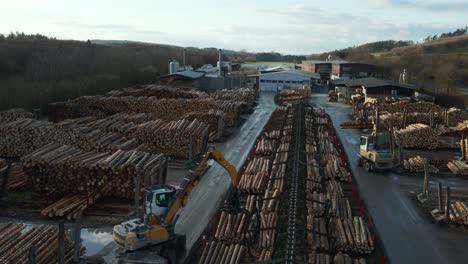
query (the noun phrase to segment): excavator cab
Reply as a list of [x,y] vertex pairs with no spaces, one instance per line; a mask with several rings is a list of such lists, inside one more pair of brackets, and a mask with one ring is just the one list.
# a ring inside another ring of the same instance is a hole
[[176,196],[176,188],[170,185],[160,184],[162,185],[157,185],[149,188],[145,188],[144,192],[145,194],[145,205],[146,215],[154,215],[162,219],[166,214],[170,206],[174,200]]

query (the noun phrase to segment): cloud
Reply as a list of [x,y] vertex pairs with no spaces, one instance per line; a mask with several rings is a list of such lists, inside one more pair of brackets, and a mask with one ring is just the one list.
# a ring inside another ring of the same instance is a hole
[[452,1],[434,2],[423,1],[403,0],[368,0],[371,4],[389,7],[409,8],[413,9],[430,11],[435,12],[442,12],[440,11],[453,12],[468,11],[468,2],[456,2]]
[[74,28],[77,29],[93,30],[102,31],[109,31],[121,33],[147,34],[152,34],[164,35],[168,34],[165,32],[154,30],[148,30],[140,29],[130,25],[116,24],[90,24],[77,21],[62,21],[54,23],[61,26]]

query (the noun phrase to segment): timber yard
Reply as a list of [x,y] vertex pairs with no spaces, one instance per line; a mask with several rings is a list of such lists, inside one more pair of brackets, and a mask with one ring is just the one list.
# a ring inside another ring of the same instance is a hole
[[415,93],[415,88],[406,82],[404,72],[399,83],[374,77],[375,66],[347,61],[303,61],[300,69],[283,66],[267,68],[241,77],[231,74],[236,66],[223,60],[219,49],[218,67],[194,71],[173,61],[169,66],[169,74],[161,76],[156,84],[140,85],[48,104],[47,117],[35,111],[14,108],[0,112],[0,174],[2,179],[0,222],[0,263],[200,263],[205,264],[266,263],[361,264],[368,263],[468,263],[466,248],[468,244],[468,115],[465,109],[440,105]]

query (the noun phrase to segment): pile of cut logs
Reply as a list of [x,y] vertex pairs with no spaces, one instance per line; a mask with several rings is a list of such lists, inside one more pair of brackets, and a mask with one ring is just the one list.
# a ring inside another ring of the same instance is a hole
[[363,219],[355,216],[354,219],[334,219],[335,229],[337,240],[337,250],[345,252],[364,254],[368,254],[372,252],[374,245],[369,231]]
[[439,139],[437,133],[433,129],[426,125],[422,124],[412,124],[403,129],[397,130],[395,132],[396,137],[402,142],[403,147],[408,148],[421,148],[434,149],[439,146]]
[[298,103],[303,102],[305,98],[306,98],[310,97],[311,93],[310,89],[307,89],[298,88],[294,89],[289,89],[280,91],[275,98],[278,105],[284,105]]
[[248,107],[250,107],[254,104],[255,100],[255,94],[254,90],[247,88],[242,88],[238,89],[225,89],[211,93],[208,95],[211,97],[218,100],[226,100],[242,102],[246,103]]
[[55,202],[41,211],[41,215],[51,217],[51,218],[58,217],[65,217],[69,220],[73,220],[77,218],[78,214],[87,209],[94,204],[95,200],[97,200],[101,195],[89,195],[89,196],[69,194]]
[[27,181],[27,178],[25,173],[24,172],[23,167],[21,163],[14,163],[11,165],[11,169],[9,179],[7,186],[9,190],[13,190],[18,189],[26,185]]
[[238,187],[240,192],[253,193],[257,193],[262,191],[266,180],[269,174],[270,169],[271,165],[271,160],[266,158],[260,157],[255,157],[250,160],[244,172],[241,177]]
[[212,109],[207,112],[191,112],[184,115],[181,119],[191,120],[191,121],[196,119],[208,125],[210,136],[210,140],[213,141],[217,140],[221,138],[224,132],[225,128],[225,122],[226,116],[224,112],[219,110],[214,110]]
[[18,108],[16,109],[12,109],[4,111],[0,111],[0,124],[5,123],[7,123],[18,120],[18,119],[33,118],[33,114],[23,109]]
[[255,154],[258,155],[271,156],[274,152],[276,148],[276,141],[274,140],[270,140],[263,138],[261,140],[257,141],[257,143],[255,149]]
[[448,162],[447,166],[451,172],[455,174],[456,175],[464,176],[468,176],[468,165],[466,162],[457,160],[453,160],[453,161]]
[[[0,224],[0,263],[31,263],[29,259],[31,249],[35,252],[35,259],[34,263],[40,264],[57,263],[58,253],[58,230],[56,227],[48,225],[36,225],[32,226],[24,224],[5,223],[7,224]],[[74,249],[74,242],[65,235],[64,263],[73,263]],[[80,254],[84,253],[84,248],[81,248]]]
[[331,204],[329,211],[329,216],[342,219],[353,219],[350,203],[348,199],[349,198],[339,196],[335,194],[331,194],[330,196]]
[[326,219],[308,214],[307,217],[307,238],[309,249],[313,251],[318,251],[316,250],[325,251],[329,251],[329,235],[327,229],[327,223]]
[[244,240],[246,232],[248,225],[248,215],[243,213],[233,214],[229,214],[231,213],[225,211],[221,211],[220,219],[219,220],[216,231],[215,236],[214,236],[216,240],[227,244],[236,243],[240,243]]
[[468,207],[465,202],[460,201],[456,201],[450,204],[450,212],[449,216],[450,220],[459,224],[464,225],[468,225]]
[[453,127],[458,125],[460,123],[468,120],[468,114],[467,112],[457,108],[451,108],[446,112],[447,116],[446,118],[447,120],[445,125]]
[[404,160],[404,168],[410,172],[415,172],[417,173],[424,172],[424,167],[426,163],[427,168],[426,168],[428,173],[437,173],[440,171],[436,167],[432,165],[428,162],[427,158],[423,158],[419,156],[415,156],[417,157],[412,157],[407,160]]
[[240,260],[242,255],[246,249],[246,245],[236,244],[225,244],[221,242],[216,241],[212,241],[207,243],[207,245],[198,263],[201,264],[236,264],[240,263]]
[[140,97],[124,96],[120,97],[112,96],[108,97],[98,96],[85,96],[78,99],[80,103],[81,111],[88,115],[101,116],[106,116],[120,112],[133,113],[152,113],[153,118],[158,118],[167,121],[175,120],[179,119],[186,114],[192,112],[209,112],[210,109],[223,111],[226,115],[226,122],[227,126],[236,126],[238,122],[241,111],[241,103],[230,101],[215,100],[211,98],[195,99],[160,99],[153,97]]
[[135,192],[136,178],[141,176],[139,190],[143,189],[144,183],[152,184],[157,182],[156,178],[163,167],[165,160],[163,156],[135,150],[131,151],[125,151],[119,150],[111,154],[95,152],[88,152],[72,147],[55,143],[51,143],[22,158],[24,170],[28,176],[28,185],[33,186],[36,190],[43,191],[53,191],[59,194],[101,194],[105,196],[129,198],[133,198]]
[[398,101],[400,102],[392,103],[382,103],[380,109],[383,113],[385,111],[391,113],[404,112],[406,109],[407,113],[413,113],[418,112],[422,113],[437,112],[442,112],[443,108],[438,105],[432,103],[426,102],[421,102],[413,103],[406,101]]
[[177,87],[161,85],[139,85],[141,86],[136,86],[125,88],[121,90],[115,90],[107,93],[108,95],[115,96],[133,96],[137,97],[144,96],[149,96],[161,99],[164,98],[174,98],[172,99],[185,98],[190,99],[207,97],[206,93],[199,91],[186,87]]

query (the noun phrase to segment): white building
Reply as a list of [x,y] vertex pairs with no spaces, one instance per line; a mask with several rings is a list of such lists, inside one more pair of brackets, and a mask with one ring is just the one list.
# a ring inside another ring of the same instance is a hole
[[259,91],[274,91],[292,88],[297,88],[305,86],[310,87],[315,83],[315,81],[320,79],[320,75],[317,73],[308,72],[300,70],[290,69],[281,71],[268,73],[262,73],[251,77],[258,77],[257,81],[259,85]]

